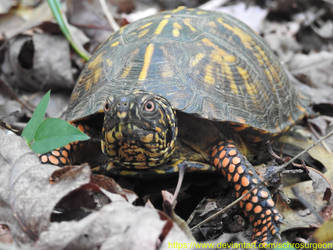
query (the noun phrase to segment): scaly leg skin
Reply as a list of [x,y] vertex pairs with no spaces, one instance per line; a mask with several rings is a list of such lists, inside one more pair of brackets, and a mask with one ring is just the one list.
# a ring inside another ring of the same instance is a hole
[[[68,165],[71,165],[71,161],[70,158],[71,152],[77,147],[78,141],[76,141],[63,146],[65,147],[58,148],[52,151],[42,154],[39,155],[40,160],[42,164],[50,164],[55,165],[61,167]],[[80,125],[82,124],[77,124],[71,123],[71,124],[79,129],[83,132],[86,132],[87,129],[86,126]]]
[[219,144],[213,148],[211,155],[213,164],[226,178],[234,187],[237,198],[244,194],[249,190],[254,189],[240,201],[240,207],[243,209],[245,216],[249,216],[249,219],[253,227],[252,239],[253,243],[270,243],[274,241],[274,238],[279,236],[279,225],[282,219],[281,216],[275,207],[275,204],[271,197],[270,193],[266,187],[261,182],[259,177],[253,167],[236,147],[232,141],[231,141],[217,143]]

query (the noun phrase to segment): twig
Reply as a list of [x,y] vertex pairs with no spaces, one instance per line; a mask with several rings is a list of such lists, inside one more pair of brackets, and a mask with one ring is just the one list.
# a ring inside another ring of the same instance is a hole
[[255,188],[261,184],[257,184],[249,190],[244,194],[234,201],[232,202],[222,209],[210,216],[205,219],[191,228],[191,230],[195,230],[193,229],[197,228],[203,224],[218,216],[219,214],[223,213],[230,208],[235,205],[239,202],[248,194]]
[[302,155],[307,152],[320,143],[324,140],[333,135],[333,131],[330,131],[329,133],[322,137],[317,141],[302,151],[292,158],[287,162],[281,165],[276,167],[271,175],[271,177],[272,177],[279,173],[283,171],[285,167],[292,163],[298,158]]
[[112,15],[109,11],[107,6],[105,0],[99,0],[100,3],[105,16],[106,16],[107,19],[110,25],[113,29],[115,31],[119,30],[119,26],[116,22]]

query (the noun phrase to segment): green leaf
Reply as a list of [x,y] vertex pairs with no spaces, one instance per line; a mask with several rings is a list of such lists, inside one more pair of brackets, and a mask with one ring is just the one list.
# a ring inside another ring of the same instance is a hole
[[87,61],[90,57],[89,53],[77,42],[71,34],[66,18],[63,14],[61,10],[61,5],[59,1],[60,0],[48,0],[48,4],[56,21],[58,24],[62,32],[73,48],[79,55],[82,58]]
[[48,91],[43,97],[38,105],[35,110],[30,120],[23,130],[22,135],[26,140],[29,146],[31,143],[35,136],[36,131],[40,125],[43,121],[45,116],[46,109],[48,105],[50,97],[50,91]]
[[32,146],[32,150],[37,153],[43,154],[59,147],[64,146],[69,143],[78,140],[88,140],[90,137],[85,134],[75,127],[71,125],[67,122],[63,120],[56,118],[48,118],[41,123],[37,130]]

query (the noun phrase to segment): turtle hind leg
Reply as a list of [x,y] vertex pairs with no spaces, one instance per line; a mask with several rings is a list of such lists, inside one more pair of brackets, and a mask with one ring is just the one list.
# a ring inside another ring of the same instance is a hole
[[237,198],[245,194],[250,191],[242,200],[239,204],[246,217],[248,217],[253,227],[253,233],[252,238],[253,242],[262,243],[274,242],[274,237],[278,237],[279,233],[279,225],[282,218],[281,216],[275,207],[275,204],[268,190],[261,181],[254,168],[252,165],[241,153],[233,142],[228,141],[226,142],[221,142],[213,148],[211,155],[212,162],[219,172],[223,174],[230,184],[232,184],[235,190]]

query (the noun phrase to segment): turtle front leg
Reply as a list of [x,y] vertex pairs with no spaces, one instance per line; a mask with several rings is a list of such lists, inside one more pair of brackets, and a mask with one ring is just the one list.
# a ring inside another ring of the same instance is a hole
[[[42,154],[39,155],[39,158],[42,164],[50,164],[55,165],[61,167],[72,164],[72,158],[71,156],[73,152],[78,146],[79,141],[75,141],[64,146],[65,147],[58,148],[49,152]],[[72,123],[70,124],[74,126],[81,130],[82,132],[87,133],[88,129],[88,127],[81,124]]]
[[237,198],[254,188],[251,192],[242,199],[239,203],[244,212],[245,216],[248,216],[253,228],[253,233],[252,238],[253,242],[262,243],[273,242],[275,236],[278,236],[279,232],[279,224],[282,218],[281,216],[275,207],[275,204],[268,190],[261,181],[254,168],[250,162],[242,155],[233,142],[229,141],[217,143],[219,145],[214,146],[211,154],[211,158],[214,166],[218,169],[233,186],[236,192],[236,196]]

